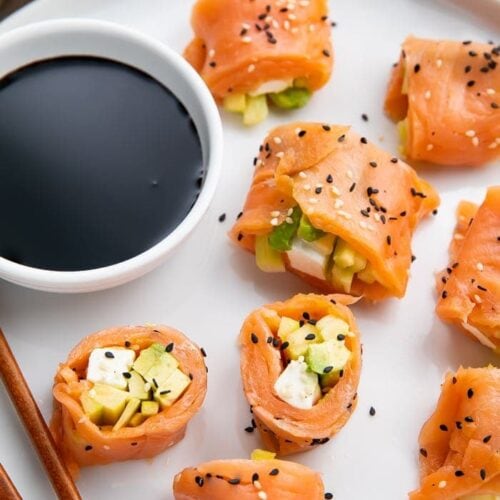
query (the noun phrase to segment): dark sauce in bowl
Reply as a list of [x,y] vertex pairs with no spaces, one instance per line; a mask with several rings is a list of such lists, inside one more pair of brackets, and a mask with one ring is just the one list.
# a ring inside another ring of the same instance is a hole
[[31,267],[63,271],[89,270],[121,262],[146,251],[171,233],[187,215],[198,196],[203,178],[203,161],[200,140],[189,114],[172,92],[150,76],[134,68],[111,60],[89,57],[64,57],[39,62],[23,68],[0,80],[0,256]]

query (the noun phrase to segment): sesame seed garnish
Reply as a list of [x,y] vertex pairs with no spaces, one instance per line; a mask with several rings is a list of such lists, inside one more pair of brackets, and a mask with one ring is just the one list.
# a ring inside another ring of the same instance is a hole
[[316,337],[317,336],[313,333],[311,333],[305,336],[305,340],[314,340]]
[[209,61],[209,66],[213,68],[215,68],[217,64],[215,61],[211,61],[210,63]]
[[476,294],[474,294],[474,301],[479,304],[482,303],[482,300],[480,296]]
[[343,142],[345,139],[345,134],[342,134],[342,135],[338,137],[337,141],[339,142]]
[[253,426],[249,426],[244,429],[245,431],[245,432],[249,433],[253,433],[254,431],[254,430]]
[[490,435],[488,435],[484,437],[482,441],[484,442],[482,443],[488,443],[490,440],[492,436]]
[[367,144],[368,141],[367,140],[365,137],[361,137],[360,142],[363,144]]
[[251,333],[251,339],[252,343],[257,344],[259,340],[257,335],[255,333]]
[[285,222],[288,224],[293,224],[294,222],[294,220],[290,217],[286,217]]
[[284,157],[285,153],[283,152],[277,152],[275,156],[280,159],[282,159]]
[[215,55],[215,51],[214,49],[210,49],[208,52],[208,56],[209,58],[213,58]]
[[93,449],[94,448],[90,445],[86,445],[85,447],[85,451],[89,451]]
[[226,220],[226,213],[222,213],[218,218],[218,221],[222,223],[223,222]]
[[371,416],[375,416],[376,412],[375,408],[373,407],[374,406],[370,407],[369,411],[369,415]]
[[271,225],[274,226],[278,226],[279,224],[279,219],[277,218],[272,218],[270,222]]
[[376,168],[378,165],[377,166],[377,162],[373,161],[370,161],[369,164],[372,168]]
[[172,351],[174,348],[174,343],[172,342],[170,343],[166,346],[165,351],[168,353],[172,352]]
[[240,241],[243,239],[244,235],[240,232],[237,237],[237,240]]
[[456,470],[455,472],[455,476],[457,477],[461,477],[464,476],[464,472],[460,470]]
[[128,372],[123,372],[122,374],[125,379],[129,379],[133,376]]
[[368,115],[363,113],[361,116],[362,120],[366,122],[369,120],[368,116],[366,116]]
[[311,189],[311,185],[307,183],[308,184],[304,184],[303,186],[303,188],[305,191],[309,191]]
[[340,191],[336,186],[332,185],[331,188],[330,187],[332,193],[336,196],[340,196]]
[[254,64],[250,64],[248,67],[248,72],[250,73],[256,70],[254,69],[256,68]]
[[476,57],[478,55],[477,52],[471,50],[471,51],[468,52],[468,55],[472,57]]
[[280,144],[282,143],[282,139],[280,137],[276,136],[273,139],[274,143],[276,144]]
[[444,290],[441,295],[442,298],[445,299],[447,298],[448,294],[446,290]]
[[390,247],[392,240],[392,239],[390,235],[387,235],[386,240],[387,243]]
[[427,458],[428,454],[426,449],[424,448],[420,448],[419,453],[420,451],[420,453],[423,457]]
[[432,144],[427,144],[426,149],[427,151],[431,151],[434,147],[434,145]]
[[490,95],[494,95],[495,94],[495,90],[491,88],[489,88],[486,90],[486,94]]
[[302,138],[303,137],[306,135],[307,131],[306,130],[302,130],[298,133],[298,137]]
[[[342,210],[338,210],[337,214],[342,217],[348,220],[352,219],[352,215]],[[340,201],[342,200],[337,200]]]
[[278,475],[279,473],[279,469],[275,468],[273,469],[269,472],[269,475],[274,476]]
[[474,421],[472,417],[471,416],[467,416],[464,418],[465,422],[469,423],[473,423]]
[[330,53],[327,49],[323,49],[323,51],[322,52],[325,57],[330,57]]
[[427,101],[428,100],[431,98],[431,92],[432,91],[428,90],[424,93],[424,97]]
[[281,348],[280,346],[281,350],[284,350],[288,348],[289,346],[289,342],[285,341],[286,342],[282,343]]
[[436,66],[439,68],[441,68],[443,64],[443,63],[442,59],[437,59],[436,62]]
[[204,483],[204,479],[200,476],[196,476],[195,479],[195,483],[200,487],[202,487]]
[[466,87],[471,87],[475,85],[475,81],[473,80],[469,80],[471,81],[468,81],[466,85],[468,86]]
[[263,491],[259,491],[257,495],[260,500],[267,500],[268,496],[267,498],[267,493]]
[[330,373],[333,369],[333,366],[327,366],[323,369],[323,373],[326,374]]
[[472,142],[473,145],[477,147],[479,144],[479,138],[477,137],[473,137],[471,142]]
[[333,494],[328,492],[324,494],[324,496],[325,500],[333,500]]
[[109,351],[106,351],[105,353],[105,357],[111,359],[113,359],[115,357],[113,353]]
[[442,489],[446,487],[447,483],[446,481],[442,480],[438,483],[438,488]]
[[471,70],[472,69],[470,65],[466,65],[468,66],[465,66],[464,71],[465,73],[469,73]]
[[271,212],[271,216],[274,217],[279,217],[280,215],[280,211],[276,210],[275,210]]
[[455,424],[457,429],[460,430],[461,430],[463,426],[462,427],[462,423],[460,421],[456,421]]
[[471,137],[471,138],[475,136],[476,134],[477,133],[473,130],[467,130],[465,133],[465,134],[467,137]]
[[480,476],[482,480],[485,480],[486,476],[486,471],[485,469],[481,469],[480,472]]
[[440,424],[439,428],[440,430],[445,432],[448,431],[448,427],[444,424]]
[[305,172],[301,171],[298,175],[303,179],[307,178],[307,174]]
[[319,193],[320,195],[322,191],[322,187],[319,187],[319,186],[315,188],[315,193],[319,195]]
[[414,72],[417,73],[419,72],[421,68],[420,64],[417,63],[414,67]]
[[356,186],[356,185],[355,181],[354,184],[353,182],[349,189],[349,192],[353,192]]
[[240,483],[240,479],[238,478],[233,478],[228,480],[228,483],[232,485],[238,485]]
[[337,209],[339,209],[343,207],[344,205],[344,201],[340,199],[336,199],[334,204],[334,208]]
[[309,198],[308,202],[312,204],[316,204],[318,201],[318,199],[316,198],[311,197],[313,198]]

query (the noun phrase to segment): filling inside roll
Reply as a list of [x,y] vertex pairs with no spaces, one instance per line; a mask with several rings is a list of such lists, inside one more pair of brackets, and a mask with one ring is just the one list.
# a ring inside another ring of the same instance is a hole
[[[256,263],[261,270],[268,272],[279,272],[285,270],[285,259],[293,269],[321,280],[325,280],[333,285],[337,289],[349,294],[354,278],[369,284],[380,282],[370,262],[350,246],[346,241],[335,235],[326,233],[314,227],[298,206],[287,212],[284,222],[274,227],[273,231],[269,234],[257,236],[255,245]],[[275,221],[282,214],[277,211],[271,215]]]
[[142,350],[126,341],[125,347],[113,346],[95,349],[91,352],[87,366],[83,373],[78,373],[79,381],[87,386],[81,394],[80,401],[84,412],[93,423],[102,427],[109,426],[115,431],[125,427],[136,427],[150,417],[171,406],[180,398],[192,381],[179,367],[179,363],[172,353],[174,344],[164,345],[156,343]]
[[302,107],[306,105],[310,98],[311,92],[307,87],[307,82],[303,79],[273,80],[264,83],[250,93],[244,94],[235,92],[228,95],[224,98],[223,104],[224,108],[228,111],[242,114],[244,124],[249,125],[257,124],[265,119],[268,114],[268,105],[269,103],[279,108],[286,109],[293,109]]
[[334,387],[342,376],[352,354],[349,348],[349,338],[354,336],[349,327],[348,323],[342,319],[333,315],[329,315],[319,318],[312,318],[306,310],[299,319],[282,316],[275,338],[269,340],[280,343],[283,366],[283,371],[275,382],[274,389],[279,398],[292,406],[302,409],[312,408],[324,395]]

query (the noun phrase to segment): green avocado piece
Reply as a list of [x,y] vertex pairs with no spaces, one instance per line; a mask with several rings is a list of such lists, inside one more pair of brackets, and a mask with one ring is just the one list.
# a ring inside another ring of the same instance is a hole
[[298,226],[297,236],[303,240],[308,242],[312,242],[317,240],[323,237],[326,233],[321,230],[314,227],[309,220],[306,215],[303,214],[300,220],[299,227]]
[[331,282],[334,288],[337,289],[342,290],[346,293],[350,293],[352,283],[354,276],[354,271],[350,268],[341,268],[336,265],[334,265],[331,272]]
[[334,373],[339,373],[345,366],[350,359],[351,353],[343,341],[334,341],[330,340],[325,342],[310,345],[305,356],[305,360],[310,370],[320,375]]
[[144,379],[137,371],[132,370],[128,373],[130,373],[130,377],[128,380],[128,390],[131,396],[143,400],[148,400],[150,397],[150,391],[146,389],[146,383]]
[[294,109],[303,107],[307,104],[311,96],[311,91],[306,88],[291,87],[281,92],[268,94],[272,103],[276,106],[283,109]]
[[155,365],[154,365],[149,369],[144,378],[149,382],[154,390],[163,385],[172,374],[177,368],[179,364],[175,358],[170,354],[166,352],[163,352],[158,359]]
[[338,335],[346,336],[349,332],[349,327],[348,323],[343,320],[332,315],[327,315],[317,322],[316,326],[319,330],[324,341],[333,340],[338,340]]
[[123,411],[118,420],[113,427],[113,431],[116,431],[127,425],[136,412],[139,407],[141,403],[140,399],[136,398],[131,398],[127,403]]
[[324,389],[333,387],[339,380],[340,378],[340,371],[332,371],[331,373],[325,374],[319,376],[319,380],[321,388]]
[[141,405],[141,414],[146,417],[154,416],[154,415],[158,414],[159,410],[159,403],[155,401],[143,401]]
[[255,255],[258,268],[265,272],[283,272],[286,270],[281,253],[270,246],[267,233],[266,235],[262,235],[256,236],[255,243]]
[[365,267],[366,268],[361,271],[357,273],[357,278],[358,278],[362,281],[368,284],[372,284],[377,280],[373,270],[373,268],[369,262]]
[[268,113],[268,109],[267,100],[265,95],[261,95],[257,96],[246,96],[246,106],[243,112],[243,123],[246,125],[254,125],[263,121],[267,117]]
[[319,330],[313,325],[306,323],[305,325],[287,335],[286,340],[288,343],[285,353],[289,360],[296,360],[301,356],[305,356],[310,345],[317,342],[321,341]]
[[136,412],[130,420],[128,424],[130,428],[131,427],[136,427],[142,424],[147,417],[138,412]]
[[165,346],[156,343],[141,351],[141,352],[135,361],[133,365],[133,370],[134,370],[144,377],[147,373],[158,361],[160,357],[165,351]]
[[225,97],[223,101],[223,105],[224,109],[230,112],[241,113],[245,112],[246,104],[246,98],[245,94],[231,93]]
[[113,425],[117,422],[124,410],[130,395],[128,392],[120,390],[105,384],[96,383],[93,388],[89,390],[89,395],[92,399],[103,407],[102,422],[103,425]]
[[299,329],[300,325],[299,321],[293,319],[288,317],[282,317],[279,326],[277,334],[283,341],[287,340],[287,337],[293,332]]
[[191,383],[191,379],[180,370],[179,369],[175,369],[168,379],[155,391],[154,397],[156,401],[158,401],[162,409],[169,407],[177,400]]
[[90,392],[86,391],[81,394],[80,399],[84,412],[95,425],[100,425],[103,415],[103,405],[94,400],[88,393]]
[[344,240],[338,239],[335,249],[333,258],[335,265],[342,269],[349,268],[355,264],[355,252]]
[[291,215],[292,223],[285,222],[274,228],[268,238],[270,246],[277,251],[284,252],[291,250],[294,237],[297,232],[302,214],[300,207],[295,207]]

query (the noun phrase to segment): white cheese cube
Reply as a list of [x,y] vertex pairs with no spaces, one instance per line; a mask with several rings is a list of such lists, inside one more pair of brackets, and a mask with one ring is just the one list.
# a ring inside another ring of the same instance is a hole
[[290,87],[293,87],[293,78],[288,80],[272,80],[262,83],[258,88],[253,91],[249,92],[249,95],[254,96],[272,93],[278,93],[283,91]]
[[315,247],[314,243],[310,243],[297,238],[293,240],[291,251],[286,252],[292,268],[319,279],[325,279],[325,270],[328,262],[329,256],[322,253]]
[[109,385],[119,389],[125,390],[127,387],[127,380],[122,374],[130,370],[135,359],[135,353],[133,350],[116,347],[98,348],[93,350],[90,355],[87,371],[87,380],[96,383],[101,383]]

